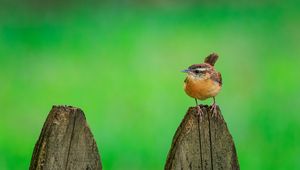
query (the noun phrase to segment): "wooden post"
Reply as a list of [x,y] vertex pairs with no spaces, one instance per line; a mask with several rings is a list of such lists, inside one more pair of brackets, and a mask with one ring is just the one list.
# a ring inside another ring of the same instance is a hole
[[[235,146],[232,137],[229,132],[226,123],[223,118],[213,117],[211,115],[210,107],[201,105],[201,108],[205,114],[201,122],[197,113],[197,107],[191,107],[188,111],[177,130],[174,136],[171,148],[169,152],[165,166],[165,170],[212,170],[239,170],[239,165],[236,152]],[[218,106],[217,109],[220,115],[222,114]]]
[[81,109],[69,106],[53,106],[45,122],[39,138],[35,146],[32,157],[30,166],[30,170],[81,170],[81,169],[88,170],[97,169],[101,170],[102,168],[101,162],[96,143],[90,130],[88,126],[83,112]]

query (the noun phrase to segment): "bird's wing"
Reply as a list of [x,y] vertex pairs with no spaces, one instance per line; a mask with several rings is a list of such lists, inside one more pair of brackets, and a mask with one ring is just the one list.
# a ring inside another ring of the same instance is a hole
[[220,72],[218,72],[218,76],[220,81],[221,86],[222,84],[222,77]]
[[211,77],[211,79],[217,82],[221,85],[222,85],[222,77],[220,72],[215,72],[217,73],[213,73]]

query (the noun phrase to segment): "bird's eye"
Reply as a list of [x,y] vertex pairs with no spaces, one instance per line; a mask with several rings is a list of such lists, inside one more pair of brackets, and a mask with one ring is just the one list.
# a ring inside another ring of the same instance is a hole
[[201,72],[198,70],[193,71],[197,74]]

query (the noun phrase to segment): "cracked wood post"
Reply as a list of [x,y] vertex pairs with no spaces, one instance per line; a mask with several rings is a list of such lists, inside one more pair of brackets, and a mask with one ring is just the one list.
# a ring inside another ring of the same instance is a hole
[[53,106],[47,118],[33,152],[31,161],[30,166],[30,170],[79,170],[83,169],[88,170],[97,169],[101,170],[102,166],[96,143],[90,130],[87,124],[84,113],[81,109],[69,106]]
[[[239,170],[239,165],[235,147],[232,137],[229,132],[225,121],[221,118],[213,117],[209,107],[206,105],[201,105],[201,109],[203,110],[204,114],[203,120],[201,122],[197,113],[196,107],[190,107],[184,118],[181,123],[176,132],[173,138],[172,144],[167,159],[165,166],[165,170],[212,170]],[[222,114],[218,106],[217,109],[220,115]]]

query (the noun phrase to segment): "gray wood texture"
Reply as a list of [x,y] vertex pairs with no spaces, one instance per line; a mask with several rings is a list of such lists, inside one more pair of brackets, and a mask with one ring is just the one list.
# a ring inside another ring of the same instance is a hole
[[33,153],[30,166],[30,170],[96,170],[101,170],[102,166],[99,153],[97,147],[96,143],[90,130],[87,124],[84,113],[81,109],[69,106],[53,106],[47,118],[35,147]]
[[[222,117],[211,117],[212,113],[207,105],[200,105],[204,113],[204,117],[201,121],[198,116],[196,107],[190,107],[188,111],[177,130],[173,138],[172,144],[167,159],[165,166],[165,170],[240,170],[239,165],[235,147],[232,137],[229,132],[226,123]],[[221,114],[219,107],[216,107],[220,116]]]

